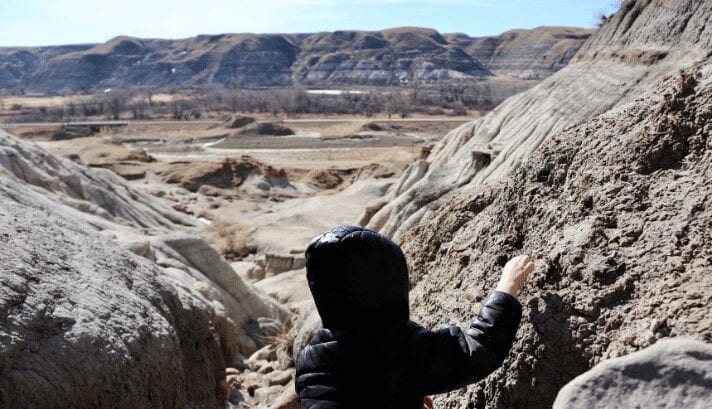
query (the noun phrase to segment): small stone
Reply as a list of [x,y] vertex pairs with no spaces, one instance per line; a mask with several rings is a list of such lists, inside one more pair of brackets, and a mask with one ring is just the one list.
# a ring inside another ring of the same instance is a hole
[[266,381],[269,386],[280,385],[285,385],[292,380],[293,370],[283,370],[281,371],[276,371],[272,372],[265,376]]
[[471,288],[464,291],[463,297],[470,302],[474,302],[477,300],[477,296],[478,294],[476,290]]
[[254,397],[260,402],[264,403],[273,401],[281,394],[283,390],[283,386],[276,385],[274,386],[265,387],[256,389],[254,393]]

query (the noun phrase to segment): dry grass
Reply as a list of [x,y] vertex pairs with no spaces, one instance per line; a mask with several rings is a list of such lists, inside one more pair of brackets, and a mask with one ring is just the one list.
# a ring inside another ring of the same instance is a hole
[[[219,253],[229,260],[234,260],[242,258],[254,250],[249,243],[249,238],[255,229],[236,223],[228,223],[221,220],[216,220],[212,230],[209,234],[209,241],[215,245]],[[199,216],[207,219],[211,219],[211,213],[203,211]]]
[[275,327],[275,331],[271,334],[265,335],[258,338],[267,345],[273,345],[276,351],[278,357],[289,357],[293,356],[293,346],[297,332],[293,331],[292,332],[294,316],[291,316],[283,321],[282,321],[280,326]]

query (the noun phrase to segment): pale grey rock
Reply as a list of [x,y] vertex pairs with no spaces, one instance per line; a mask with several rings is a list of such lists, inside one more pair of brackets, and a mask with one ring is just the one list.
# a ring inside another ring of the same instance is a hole
[[306,278],[306,274],[304,269],[300,269],[283,273],[275,276],[269,277],[255,283],[255,287],[284,304],[296,303],[311,300],[311,295]]
[[528,91],[509,98],[486,116],[449,132],[428,157],[427,164],[416,163],[401,176],[401,180],[388,193],[389,203],[375,213],[365,226],[397,238],[450,199],[456,192],[508,177],[542,142],[555,133],[594,117],[621,103],[630,102],[643,92],[651,88],[665,76],[704,60],[712,50],[712,30],[706,20],[712,12],[712,3],[708,0],[696,2],[686,1],[676,2],[670,6],[661,5],[659,0],[625,1],[618,13],[589,39],[567,66]]
[[272,372],[265,376],[265,379],[268,385],[269,386],[273,386],[278,385],[282,386],[288,384],[292,380],[294,373],[294,369],[289,369],[285,370],[279,370]]
[[292,329],[294,337],[293,348],[295,361],[298,356],[299,352],[303,350],[317,331],[323,327],[322,322],[315,305],[312,300],[304,304]]
[[199,299],[167,282],[156,265],[116,246],[88,226],[55,214],[52,210],[18,195],[13,186],[0,178],[0,276],[3,290],[0,294],[0,408],[46,407],[51,408],[220,407],[214,391],[223,376],[224,362],[219,338],[211,323],[212,313]]
[[42,149],[0,131],[0,258],[0,278],[4,288],[0,293],[0,407],[214,407],[220,404],[215,392],[223,378],[224,361],[238,362],[262,346],[260,319],[283,319],[289,314],[273,300],[247,285],[221,256],[202,239],[185,233],[193,231],[194,220],[171,209],[159,199],[139,192],[111,172],[85,168],[67,159],[54,157]]
[[255,397],[258,402],[264,407],[268,407],[269,403],[276,400],[283,392],[284,387],[277,385],[262,387],[255,391]]
[[588,408],[593,409],[633,408],[668,409],[680,408],[693,409],[709,408],[712,394],[712,346],[698,340],[681,338],[660,341],[645,349],[625,356],[604,361],[573,380],[561,389],[553,405],[554,409]]
[[201,237],[185,235],[169,235],[156,238],[152,240],[153,247],[164,250],[171,249],[178,253],[183,264],[192,268],[203,274],[210,280],[226,291],[241,307],[247,320],[253,317],[267,317],[284,318],[285,311],[263,299],[262,295],[255,292],[253,288],[245,283],[240,276],[236,274],[228,262],[212,247]]
[[258,267],[256,263],[249,261],[240,260],[240,261],[229,262],[231,267],[236,273],[242,277],[250,280],[254,278],[254,268]]
[[265,254],[265,264],[264,269],[267,276],[277,275],[287,271],[304,268],[306,263],[305,259],[303,255],[296,256],[292,255],[284,255],[269,253]]
[[0,131],[0,177],[9,177],[30,188],[37,189],[46,197],[89,216],[94,216],[122,225],[126,225],[136,228],[168,228],[176,225],[195,226],[194,220],[174,210],[163,202],[147,194],[131,188],[126,180],[110,171],[103,169],[90,169],[67,159],[55,157],[40,147],[13,137],[6,133]]

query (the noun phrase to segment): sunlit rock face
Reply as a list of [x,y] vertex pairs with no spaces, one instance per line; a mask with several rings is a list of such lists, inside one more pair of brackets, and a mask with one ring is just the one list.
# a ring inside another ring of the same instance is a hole
[[261,323],[286,317],[287,311],[248,285],[204,239],[193,235],[196,220],[177,212],[157,198],[133,189],[126,180],[107,170],[87,168],[68,159],[57,157],[34,145],[0,131],[0,282],[0,406],[11,408],[40,407],[218,407],[222,404],[216,392],[224,378],[225,364],[242,361],[257,350],[263,341]]
[[687,336],[712,343],[712,323],[709,312],[712,279],[708,272],[712,255],[709,228],[712,223],[710,180],[712,99],[712,27],[707,23],[712,15],[712,1],[625,1],[620,10],[579,50],[572,63],[527,92],[509,99],[487,116],[450,132],[428,159],[412,166],[370,220],[371,226],[399,238],[411,266],[411,304],[414,319],[432,327],[466,322],[495,285],[505,262],[516,254],[530,254],[537,267],[522,295],[523,321],[513,348],[502,368],[480,383],[435,398],[437,407],[551,407],[557,394],[566,383],[606,359],[630,354],[670,337]]

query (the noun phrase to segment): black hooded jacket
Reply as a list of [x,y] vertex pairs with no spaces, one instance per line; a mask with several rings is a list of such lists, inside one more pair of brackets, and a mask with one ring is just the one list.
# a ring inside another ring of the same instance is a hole
[[435,331],[430,331],[409,320],[407,266],[403,253],[397,245],[381,234],[360,227],[342,226],[316,237],[306,250],[307,279],[324,327],[314,335],[309,344],[299,355],[296,372],[296,388],[303,409],[350,408],[421,408],[424,396],[453,390],[482,379],[500,366],[510,349],[521,318],[521,306],[515,298],[503,292],[493,292],[484,303],[480,312],[464,331],[455,326]]

